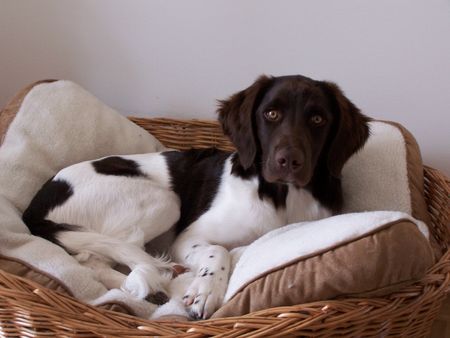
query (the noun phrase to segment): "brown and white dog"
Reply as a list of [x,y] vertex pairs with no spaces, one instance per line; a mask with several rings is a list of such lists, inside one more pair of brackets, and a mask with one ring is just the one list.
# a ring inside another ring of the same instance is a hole
[[[214,149],[167,152],[122,156],[113,156],[81,163],[65,168],[47,182],[36,195],[22,217],[32,233],[59,244],[80,261],[94,268],[100,281],[108,288],[118,288],[144,299],[150,294],[167,290],[172,264],[167,259],[152,257],[144,251],[144,245],[167,231],[173,231],[176,235],[170,250],[171,259],[189,268],[194,276],[183,292],[183,305],[192,318],[207,318],[220,306],[227,286],[230,269],[230,250],[247,245],[265,233],[290,223],[327,217],[340,210],[342,203],[340,172],[346,160],[364,144],[369,134],[368,119],[347,99],[336,85],[297,75],[277,77],[261,76],[249,87],[220,102],[218,113],[224,131],[236,146],[237,152],[229,153]],[[131,271],[128,276],[113,269],[117,263],[127,265]]]

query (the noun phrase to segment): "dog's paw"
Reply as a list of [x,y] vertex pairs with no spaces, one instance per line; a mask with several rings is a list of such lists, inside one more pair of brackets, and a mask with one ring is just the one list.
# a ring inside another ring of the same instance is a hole
[[139,265],[134,268],[126,278],[121,287],[122,290],[129,293],[135,297],[140,299],[144,299],[148,296],[154,294],[166,294],[166,287],[170,280],[166,275],[160,273],[154,266],[146,265]]
[[184,303],[187,307],[187,311],[192,319],[208,319],[222,303],[226,289],[227,281],[224,273],[217,273],[217,276],[214,271],[209,272],[207,268],[200,269],[200,276],[195,277],[185,294],[183,298]]

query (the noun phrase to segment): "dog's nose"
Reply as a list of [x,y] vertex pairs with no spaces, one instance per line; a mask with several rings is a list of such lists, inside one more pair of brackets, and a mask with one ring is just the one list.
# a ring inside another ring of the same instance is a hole
[[299,169],[303,166],[303,163],[302,158],[300,153],[295,151],[290,151],[286,149],[282,149],[277,152],[275,158],[278,168],[284,170],[290,170],[295,171]]

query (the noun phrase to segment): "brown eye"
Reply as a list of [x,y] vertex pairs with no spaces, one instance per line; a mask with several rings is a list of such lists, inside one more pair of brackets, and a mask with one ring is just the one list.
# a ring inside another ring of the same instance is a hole
[[326,121],[325,120],[321,115],[313,115],[310,119],[311,123],[317,126],[319,126],[325,124]]
[[282,114],[278,111],[274,110],[271,110],[264,113],[265,118],[270,121],[276,121],[280,119],[281,115]]

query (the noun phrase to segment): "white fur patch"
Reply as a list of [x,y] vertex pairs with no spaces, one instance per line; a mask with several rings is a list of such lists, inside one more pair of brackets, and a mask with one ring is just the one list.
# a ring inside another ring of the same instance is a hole
[[[120,157],[138,162],[142,173],[149,174],[145,177],[130,177],[99,174],[95,172],[92,162],[83,162],[63,169],[55,176],[55,180],[61,179],[70,184],[74,191],[73,195],[60,206],[56,207],[48,214],[46,218],[56,223],[66,223],[82,226],[84,230],[104,234],[114,238],[143,247],[145,243],[166,231],[178,220],[180,203],[178,196],[170,188],[170,179],[166,163],[163,157],[160,153],[130,155]],[[73,239],[69,244],[76,251]]]
[[[248,179],[242,179],[231,174],[231,158],[226,159],[219,189],[210,208],[188,227],[182,235],[184,237],[199,237],[211,243],[217,244],[229,249],[249,244],[262,235],[274,229],[292,222],[297,222],[301,220],[315,220],[332,214],[314,198],[310,192],[302,189],[298,190],[290,186],[285,208],[276,209],[271,201],[265,197],[262,201],[258,194],[259,183],[257,178]],[[183,256],[177,254],[176,242],[174,252],[177,259],[182,260]]]

